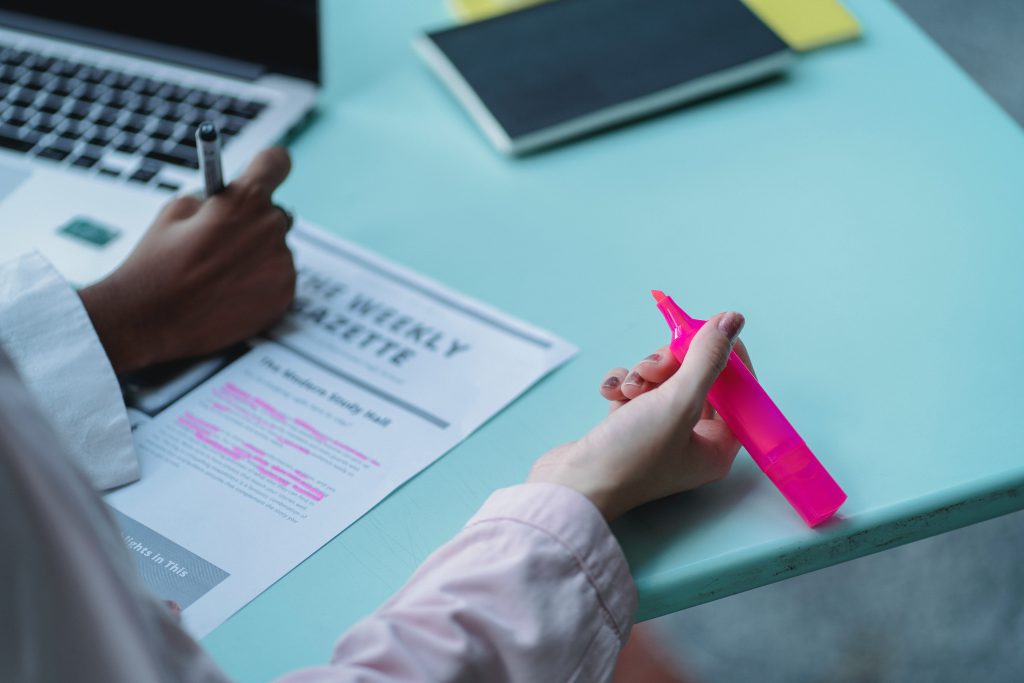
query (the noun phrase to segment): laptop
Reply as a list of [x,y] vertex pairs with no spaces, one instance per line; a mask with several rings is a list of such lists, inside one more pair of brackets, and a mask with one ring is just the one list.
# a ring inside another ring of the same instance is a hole
[[85,285],[110,272],[126,257],[166,201],[202,186],[194,139],[195,126],[206,119],[217,123],[222,135],[224,169],[227,179],[242,169],[256,152],[284,138],[312,112],[320,81],[317,0],[260,0],[204,2],[188,0],[158,6],[124,0],[95,0],[84,4],[57,0],[8,0],[0,12],[0,260],[34,248],[44,253],[71,283]]

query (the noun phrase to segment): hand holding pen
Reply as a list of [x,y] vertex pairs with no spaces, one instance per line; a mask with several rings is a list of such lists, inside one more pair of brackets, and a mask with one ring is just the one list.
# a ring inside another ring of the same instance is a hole
[[279,147],[260,152],[238,178],[209,200],[188,194],[168,202],[128,259],[107,278],[79,292],[116,373],[124,373],[156,363],[213,352],[251,336],[280,319],[293,299],[296,273],[286,238],[291,222],[287,214],[272,203],[272,193],[287,177],[291,165],[287,152]]

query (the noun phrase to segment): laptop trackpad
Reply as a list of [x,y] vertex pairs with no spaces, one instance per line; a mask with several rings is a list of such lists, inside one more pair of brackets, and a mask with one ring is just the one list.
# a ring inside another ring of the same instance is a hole
[[0,201],[2,201],[27,179],[31,176],[31,171],[20,167],[8,166],[0,163]]

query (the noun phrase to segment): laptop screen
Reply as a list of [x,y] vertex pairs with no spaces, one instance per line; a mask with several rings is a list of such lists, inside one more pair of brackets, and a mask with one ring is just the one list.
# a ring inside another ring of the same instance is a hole
[[[188,51],[217,55],[231,61],[260,65],[268,71],[319,82],[318,0],[176,0],[166,3],[147,3],[136,0],[91,0],[87,2],[70,2],[66,0],[5,0],[0,24],[104,46],[183,62],[201,68],[208,65],[186,58]],[[176,48],[180,59],[140,48],[139,40]]]

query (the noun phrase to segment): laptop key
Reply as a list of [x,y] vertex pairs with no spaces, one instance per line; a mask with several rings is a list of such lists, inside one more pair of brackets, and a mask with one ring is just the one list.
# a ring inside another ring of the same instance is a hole
[[76,94],[79,100],[92,103],[97,101],[106,91],[105,87],[85,81],[78,81],[84,84],[80,91]]
[[115,147],[116,151],[126,154],[136,154],[141,147],[145,139],[138,136],[127,136]]
[[158,120],[155,124],[151,125],[148,132],[154,137],[161,136],[160,139],[167,139],[172,136],[177,127],[176,124],[166,122],[162,120]]
[[60,76],[68,77],[76,75],[81,70],[82,66],[80,63],[70,61],[62,58],[58,58],[50,69],[50,73]]
[[157,182],[157,188],[170,192],[175,192],[181,187],[178,184],[165,181]]
[[130,182],[147,183],[155,177],[156,173],[147,169],[140,168],[129,177]]
[[59,148],[50,146],[52,147],[46,147],[41,149],[36,152],[36,157],[59,161],[63,161],[68,156],[69,151]]
[[246,119],[238,117],[234,117],[228,116],[220,127],[220,131],[229,136],[237,135],[248,122]]
[[120,112],[116,109],[108,107],[101,110],[93,119],[96,124],[103,126],[110,126],[117,122],[120,117]]
[[86,169],[91,168],[100,161],[99,157],[87,154],[81,154],[72,161],[70,165],[77,167]]
[[34,111],[22,108],[12,108],[6,112],[6,122],[13,126],[23,126],[35,115]]
[[89,65],[80,70],[79,76],[86,81],[95,84],[99,84],[106,80],[110,73],[108,70]]
[[30,64],[32,68],[38,71],[45,72],[49,70],[57,61],[55,57],[44,55],[36,55],[33,64]]
[[52,96],[47,96],[40,101],[37,105],[37,107],[41,112],[53,114],[59,112],[63,108],[65,101],[63,98]]
[[29,52],[22,50],[14,50],[6,60],[10,64],[17,65],[22,65],[29,56]]
[[110,87],[108,91],[100,98],[100,101],[111,106],[119,108],[125,108],[139,96],[134,93],[121,89]]
[[175,85],[171,93],[164,98],[170,102],[176,104],[184,102],[187,96],[192,92],[191,89],[181,85]]
[[46,88],[51,93],[58,96],[64,97],[68,96],[77,89],[80,82],[65,78],[56,78],[46,84]]
[[44,134],[35,131],[30,129],[22,129],[19,134],[19,137],[24,141],[34,146],[40,142],[44,138]]
[[264,102],[245,100],[235,100],[234,106],[226,112],[231,115],[238,116],[248,120],[256,118],[268,105]]
[[41,89],[47,84],[48,80],[44,75],[33,71],[23,71],[19,78],[18,83],[24,87],[27,87],[35,89]]
[[143,94],[144,88],[148,79],[142,76],[133,76],[125,88],[133,92]]
[[147,153],[146,157],[153,160],[165,162],[174,165],[191,169],[198,169],[199,166],[195,150],[178,145],[170,148],[154,149]]
[[121,175],[121,172],[117,169],[109,167],[100,167],[98,170],[99,174],[106,176],[113,177],[117,177]]
[[106,147],[111,141],[116,133],[117,132],[111,129],[98,127],[93,129],[87,137],[86,143],[100,147]]
[[22,88],[9,99],[9,103],[14,106],[19,107],[25,107],[30,105],[35,101],[38,91],[26,88]]
[[41,133],[48,133],[54,130],[61,122],[60,117],[48,114],[40,114],[31,120],[31,125],[33,129]]
[[141,133],[145,128],[148,122],[145,117],[136,114],[130,116],[122,123],[121,127],[125,132],[133,134]]
[[150,117],[163,110],[166,109],[166,103],[163,99],[156,96],[150,97],[139,97],[131,103],[130,108],[136,112],[145,116]]
[[12,127],[4,125],[0,127],[0,148],[21,152],[27,152],[33,148],[34,144],[18,136],[18,130]]
[[76,102],[71,105],[66,113],[69,118],[80,120],[87,118],[93,110],[92,106],[88,104],[80,102]]

